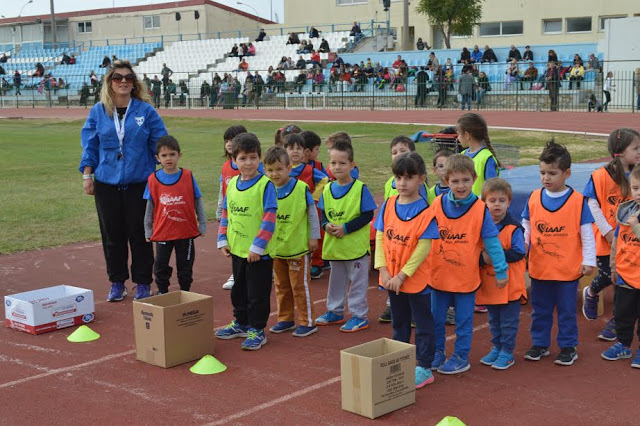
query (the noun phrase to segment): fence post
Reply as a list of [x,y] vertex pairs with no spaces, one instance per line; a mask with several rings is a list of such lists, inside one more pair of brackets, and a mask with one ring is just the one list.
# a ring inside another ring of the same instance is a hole
[[164,48],[164,37],[162,34],[160,37],[160,43],[162,48]]

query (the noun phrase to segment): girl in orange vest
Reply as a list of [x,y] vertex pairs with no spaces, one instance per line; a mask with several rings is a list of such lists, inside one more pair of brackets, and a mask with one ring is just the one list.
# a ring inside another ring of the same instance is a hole
[[[595,221],[594,231],[596,242],[596,249],[598,273],[589,286],[583,289],[583,302],[582,311],[584,316],[589,320],[597,320],[597,307],[599,299],[599,292],[612,283],[609,262],[609,258],[616,225],[615,214],[619,204],[629,199],[630,190],[627,176],[633,166],[640,163],[640,134],[633,129],[621,128],[612,132],[608,139],[608,149],[613,159],[606,165],[593,172],[583,192],[584,196],[588,198],[588,204]],[[615,321],[613,317],[597,337],[601,339],[611,341],[616,340]]]
[[435,351],[435,333],[431,307],[430,290],[427,286],[428,282],[428,265],[424,261],[431,247],[431,240],[439,238],[438,228],[425,199],[419,194],[426,178],[426,166],[421,156],[414,151],[397,157],[392,166],[398,194],[390,197],[383,205],[379,212],[375,225],[376,233],[375,268],[380,270],[380,285],[388,290],[392,313],[393,339],[410,343],[412,315],[416,326],[415,337],[417,365],[415,369],[415,387],[420,388],[435,381],[430,369]]

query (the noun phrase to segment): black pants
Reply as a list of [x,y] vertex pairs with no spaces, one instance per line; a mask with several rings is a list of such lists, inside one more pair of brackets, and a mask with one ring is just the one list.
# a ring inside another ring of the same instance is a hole
[[415,100],[414,102],[415,106],[425,106],[427,94],[427,92],[426,88],[423,84],[422,86],[418,86],[416,95],[415,96]]
[[253,328],[260,330],[265,328],[270,312],[270,296],[272,285],[273,259],[263,259],[257,262],[249,263],[247,259],[232,255],[232,270],[235,282],[231,292],[231,299],[236,320],[241,325],[247,325]]
[[189,292],[192,281],[193,283],[192,272],[195,254],[194,238],[185,239],[162,242],[156,242],[156,254],[154,266],[154,271],[155,281],[160,292],[167,292],[168,290],[173,269],[169,264],[172,253],[175,247],[177,274],[178,282],[181,290]]
[[130,278],[128,264],[129,246],[131,250],[131,277],[133,282],[139,284],[148,284],[152,283],[153,253],[152,243],[146,242],[144,232],[144,218],[146,207],[146,201],[142,198],[146,186],[146,182],[119,186],[108,185],[95,181],[95,199],[108,275],[110,282],[123,282]]
[[590,289],[593,294],[597,294],[607,287],[612,284],[611,275],[610,260],[610,256],[597,256],[597,266],[598,270],[597,274],[592,281],[590,285]]
[[608,111],[608,104],[609,104],[611,100],[611,96],[610,91],[608,91],[604,90],[605,98],[606,99],[604,104],[603,105],[603,109],[604,111]]
[[553,111],[558,111],[558,107],[559,87],[555,84],[553,83],[548,85],[549,94],[550,100],[550,110]]
[[[617,338],[619,342],[628,347],[630,347],[633,339],[634,329],[640,317],[640,290],[636,289],[630,289],[616,285],[614,302],[615,306],[615,325]],[[640,341],[640,324],[637,329],[638,338]]]

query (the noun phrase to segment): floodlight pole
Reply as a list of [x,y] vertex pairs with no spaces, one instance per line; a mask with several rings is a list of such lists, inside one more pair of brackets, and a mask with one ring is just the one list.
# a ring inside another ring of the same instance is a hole
[[53,48],[55,49],[57,46],[57,33],[55,17],[54,4],[54,0],[50,0],[50,8],[51,22],[52,34]]
[[409,0],[403,0],[403,31],[402,29],[403,35],[403,50],[407,51],[411,49],[411,44],[409,38]]

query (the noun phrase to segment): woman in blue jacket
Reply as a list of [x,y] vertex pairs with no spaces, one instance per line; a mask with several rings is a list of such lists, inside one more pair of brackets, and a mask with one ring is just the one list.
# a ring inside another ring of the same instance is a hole
[[[152,278],[153,256],[152,245],[144,240],[144,219],[146,204],[143,196],[148,176],[156,170],[155,149],[156,141],[167,133],[163,121],[150,103],[149,95],[142,81],[137,78],[128,61],[115,61],[104,79],[100,95],[101,101],[92,108],[82,130],[81,141],[83,150],[79,168],[83,175],[83,186],[86,193],[95,197],[108,276],[112,284],[107,301],[121,301],[127,294],[125,282],[130,277],[137,286],[135,299],[149,297]],[[131,251],[131,276],[128,267],[129,247]]]

